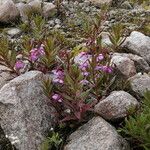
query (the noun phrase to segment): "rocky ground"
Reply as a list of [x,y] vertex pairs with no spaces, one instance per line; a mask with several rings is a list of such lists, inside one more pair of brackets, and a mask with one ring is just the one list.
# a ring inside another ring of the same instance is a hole
[[[16,51],[20,50],[20,44],[24,36],[30,34],[24,26],[28,24],[30,19],[30,14],[39,13],[46,18],[45,27],[48,31],[57,30],[67,38],[71,46],[70,47],[76,46],[78,44],[83,44],[84,39],[73,31],[81,29],[83,18],[81,14],[92,17],[97,13],[102,10],[102,4],[107,3],[109,6],[109,10],[102,25],[103,30],[102,35],[103,44],[108,46],[112,44],[107,35],[108,31],[116,22],[120,22],[124,24],[126,32],[125,33],[126,39],[121,45],[121,51],[112,52],[111,63],[115,66],[120,74],[121,78],[129,81],[131,86],[130,92],[124,89],[112,91],[97,104],[94,106],[94,111],[97,115],[82,126],[69,136],[63,150],[128,150],[132,149],[129,144],[124,138],[120,136],[111,122],[115,122],[126,117],[128,113],[127,111],[131,106],[138,109],[140,105],[141,98],[146,90],[150,90],[150,5],[138,4],[123,0],[122,1],[108,0],[62,1],[61,6],[57,6],[55,1],[46,1],[42,3],[40,0],[0,0],[0,36],[6,35]],[[47,104],[47,100],[40,87],[41,85],[40,79],[45,78],[45,75],[39,71],[31,71],[12,79],[12,76],[7,72],[1,71],[6,69],[4,66],[0,65],[1,74],[0,75],[0,120],[1,127],[0,134],[0,150],[13,149],[13,144],[17,150],[37,150],[47,134],[47,131],[50,130],[54,123],[55,118],[52,107]],[[59,14],[56,12],[60,11]]]

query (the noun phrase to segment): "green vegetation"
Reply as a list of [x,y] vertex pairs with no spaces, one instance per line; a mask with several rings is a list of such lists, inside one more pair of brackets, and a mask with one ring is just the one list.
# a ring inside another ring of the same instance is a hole
[[62,140],[59,134],[59,133],[52,131],[51,132],[48,138],[46,138],[42,144],[41,149],[42,150],[51,150],[49,149],[59,150],[59,147],[62,142]]
[[134,116],[130,116],[129,118],[126,118],[124,127],[120,129],[128,138],[127,139],[131,142],[134,149],[136,150],[140,148],[145,150],[149,150],[150,148],[150,91],[147,91],[144,96],[144,99],[142,103],[141,110],[137,112]]

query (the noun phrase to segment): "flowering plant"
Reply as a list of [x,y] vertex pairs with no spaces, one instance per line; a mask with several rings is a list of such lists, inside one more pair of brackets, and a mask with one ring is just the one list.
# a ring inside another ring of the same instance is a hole
[[93,97],[94,95],[97,100],[100,100],[102,95],[104,91],[108,85],[108,83],[110,80],[111,73],[113,72],[113,68],[110,65],[108,61],[106,61],[106,54],[104,57],[104,54],[100,53],[99,52],[94,54],[95,53],[88,54],[87,52],[83,52],[78,55],[78,57],[84,62],[80,63],[79,64],[79,68],[80,68],[82,73],[84,77],[84,80],[82,80],[82,84],[86,85],[88,88],[92,88],[91,93],[92,91]]
[[109,59],[109,55],[105,53],[102,49],[96,47],[97,43],[88,46],[89,51],[84,51],[79,53],[75,58],[70,51],[61,52],[61,55],[58,55],[58,57],[61,56],[59,65],[54,69],[50,72],[52,80],[50,79],[43,81],[43,88],[46,95],[50,100],[51,105],[56,109],[59,120],[64,121],[78,120],[79,122],[83,121],[86,116],[86,111],[91,111],[93,106],[100,100],[102,96],[104,91],[107,92],[108,84],[113,69],[110,65],[108,59]]
[[[97,22],[93,29],[93,33],[86,39],[85,46],[81,51],[75,53],[71,51],[63,49],[61,46],[58,46],[58,41],[53,37],[36,38],[31,40],[30,38],[25,40],[25,43],[22,44],[23,51],[22,51],[15,55],[16,59],[13,64],[12,68],[18,75],[27,71],[32,70],[38,70],[48,75],[51,79],[43,81],[43,86],[44,92],[49,99],[50,104],[56,109],[58,116],[59,120],[64,121],[72,121],[78,120],[79,122],[83,121],[86,116],[87,112],[92,110],[92,107],[101,99],[103,95],[107,94],[107,92],[112,83],[113,82],[109,83],[112,75],[113,69],[110,64],[110,58],[109,51],[101,46],[101,37],[100,35],[101,29],[97,27],[100,22]],[[59,47],[61,47],[61,51],[58,51]]]
[[53,71],[55,77],[51,80],[49,80],[43,81],[43,87],[45,94],[49,97],[51,105],[56,109],[58,116],[58,118],[62,121],[78,120],[80,123],[84,117],[86,112],[90,110],[91,110],[93,103],[89,103],[85,101],[89,98],[90,89],[86,90],[84,89],[84,85],[80,83],[83,81],[84,77],[81,73],[81,72],[78,66],[74,65],[72,65],[69,69],[69,71],[65,69],[64,71],[58,69]]
[[58,47],[56,47],[55,41],[56,40],[51,37],[47,37],[49,38],[45,38],[43,41],[29,40],[27,46],[25,47],[25,51],[23,48],[23,51],[16,56],[16,62],[14,65],[14,70],[15,70],[20,74],[30,70],[38,70],[43,72],[44,73],[49,72],[53,67],[56,63],[56,57],[58,49]]

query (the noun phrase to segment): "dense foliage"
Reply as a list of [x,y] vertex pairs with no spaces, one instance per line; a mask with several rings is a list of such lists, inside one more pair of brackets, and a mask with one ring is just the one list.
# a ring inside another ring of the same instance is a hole
[[128,139],[131,142],[134,149],[138,149],[141,148],[145,150],[149,150],[150,148],[150,91],[147,91],[144,96],[144,99],[142,103],[141,110],[137,112],[134,116],[129,116],[131,117],[126,118],[124,127],[121,130],[122,132],[128,136],[127,140]]

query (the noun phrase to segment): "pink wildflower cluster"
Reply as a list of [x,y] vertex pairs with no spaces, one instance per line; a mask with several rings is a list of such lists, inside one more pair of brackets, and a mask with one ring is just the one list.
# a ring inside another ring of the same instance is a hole
[[33,48],[30,52],[30,53],[29,57],[30,61],[35,62],[36,61],[44,55],[45,55],[44,45],[42,44],[41,43],[40,47],[36,48]]
[[[32,48],[30,52],[29,59],[31,62],[35,62],[44,55],[45,55],[44,45],[42,44],[41,43],[40,47],[36,48]],[[17,59],[16,63],[15,64],[14,69],[19,71],[20,70],[24,68],[25,66],[25,64],[23,60],[22,61],[22,57],[21,59]]]
[[[75,61],[79,64],[79,68],[80,68],[84,76],[88,76],[89,74],[87,71],[87,70],[89,66],[89,62],[91,61],[91,57],[93,57],[91,55],[85,52],[81,52],[77,57]],[[103,54],[99,54],[96,58],[97,66],[96,65],[95,70],[99,70],[103,71],[107,73],[112,73],[113,70],[112,67],[108,66],[104,66],[99,64],[99,62],[101,62],[104,58]]]
[[99,70],[107,73],[112,73],[113,70],[112,67],[108,66],[96,66],[95,70]]
[[81,69],[82,73],[84,76],[88,76],[90,74],[86,71],[89,66],[89,60],[91,59],[91,55],[86,52],[82,52],[77,56],[76,56],[74,60],[76,64],[77,63],[78,64],[80,69]]
[[24,68],[25,64],[22,60],[17,60],[14,67],[16,70],[19,70]]
[[[53,71],[52,69],[53,77],[53,81],[52,79],[53,83],[62,84],[64,83],[64,71],[61,69],[54,69]],[[52,100],[54,100],[54,102],[59,102],[60,104],[63,100],[60,94],[54,93],[52,96]]]
[[[84,74],[85,79],[80,82],[83,84],[87,84],[89,83],[87,79],[86,81],[86,76],[87,78],[90,74],[88,70],[89,66],[90,68],[90,63],[92,59],[92,55],[88,54],[90,53],[85,52],[81,52],[78,56],[75,57],[75,63],[77,63],[78,64],[80,69],[81,69],[83,76]],[[100,55],[96,56],[96,62],[97,64],[95,68],[95,71],[101,71],[107,73],[112,73],[113,70],[111,66],[103,65],[101,63],[102,60],[104,60],[104,55],[102,54],[98,54]],[[99,76],[98,74],[97,76]]]
[[52,69],[53,77],[53,82],[56,83],[63,84],[64,82],[64,71],[61,69],[54,69],[53,71]]

